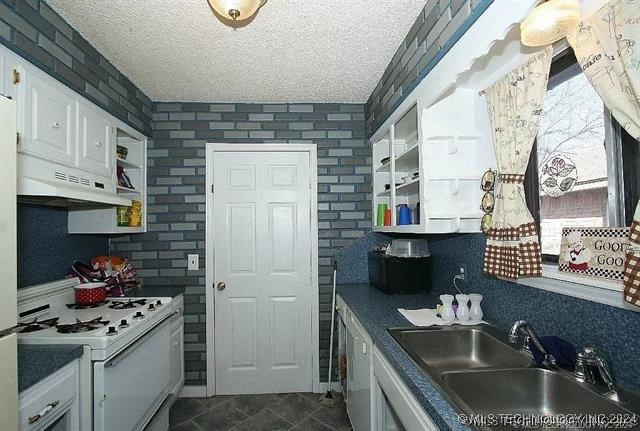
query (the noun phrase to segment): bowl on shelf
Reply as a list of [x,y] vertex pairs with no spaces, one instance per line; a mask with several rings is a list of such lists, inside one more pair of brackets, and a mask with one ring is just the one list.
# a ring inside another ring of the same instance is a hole
[[431,255],[429,249],[427,240],[423,239],[394,239],[388,247],[386,251],[388,255],[399,257],[427,257]]

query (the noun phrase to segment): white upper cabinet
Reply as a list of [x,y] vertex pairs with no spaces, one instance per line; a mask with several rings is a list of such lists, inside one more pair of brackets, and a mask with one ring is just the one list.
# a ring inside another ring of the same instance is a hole
[[20,85],[24,86],[24,109],[26,114],[24,118],[24,131],[18,145],[18,151],[69,166],[75,166],[76,160],[75,119],[75,99],[71,93],[63,90],[61,86],[52,85],[45,77],[25,69],[20,75]]
[[[478,232],[482,229],[480,223],[483,214],[480,207],[483,192],[480,188],[480,180],[486,170],[495,166],[495,159],[489,134],[490,130],[484,104],[477,91],[470,89],[460,89],[429,105],[420,99],[387,128],[379,130],[372,139],[373,169],[373,230],[387,232],[428,233]],[[384,220],[378,217],[378,209],[381,204],[391,210],[390,224],[384,226]],[[407,206],[411,217],[399,217],[399,206]]]
[[76,166],[81,169],[108,177],[111,177],[114,155],[113,143],[114,137],[114,130],[112,122],[109,117],[98,112],[87,104],[78,102],[77,131],[77,146],[78,150]]

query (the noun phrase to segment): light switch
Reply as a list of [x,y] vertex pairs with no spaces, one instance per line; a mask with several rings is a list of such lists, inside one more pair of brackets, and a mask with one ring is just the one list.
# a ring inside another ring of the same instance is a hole
[[199,270],[199,255],[197,254],[189,254],[188,257],[188,270],[191,271],[195,270]]

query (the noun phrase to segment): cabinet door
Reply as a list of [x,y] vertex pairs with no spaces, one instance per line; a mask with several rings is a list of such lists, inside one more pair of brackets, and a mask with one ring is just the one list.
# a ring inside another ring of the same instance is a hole
[[[4,88],[3,93],[16,102],[16,131],[19,137],[18,143],[23,142],[24,135],[25,101],[25,85],[23,79],[25,72],[23,65],[18,62],[14,56],[5,53],[3,60],[5,66],[3,70],[3,80]],[[18,151],[22,150],[19,145]]]
[[173,394],[178,395],[182,388],[184,381],[184,368],[183,337],[183,318],[179,316],[179,324],[175,330],[172,324],[171,345],[171,376],[170,389]]
[[78,103],[77,113],[78,111],[77,136],[78,148],[77,167],[84,170],[104,176],[111,176],[113,159],[112,144],[113,129],[110,119],[106,114],[102,114],[94,109],[83,103]]
[[6,82],[7,78],[7,69],[8,69],[6,56],[4,52],[0,51],[0,94],[8,95],[7,94],[5,88],[7,84]]
[[370,347],[370,341],[351,315],[347,317],[347,368],[348,372],[347,391],[347,411],[354,431],[366,431],[370,430],[371,405],[371,365],[369,353]]
[[18,150],[41,158],[56,161],[67,166],[74,166],[76,158],[75,143],[75,101],[71,91],[63,91],[63,86],[46,79],[37,72],[30,69],[22,71],[19,85],[24,85],[24,139],[20,139]]

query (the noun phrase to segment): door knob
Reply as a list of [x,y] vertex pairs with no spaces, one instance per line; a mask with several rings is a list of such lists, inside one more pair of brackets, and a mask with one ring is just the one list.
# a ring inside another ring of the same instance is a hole
[[219,282],[218,284],[217,282],[217,289],[218,291],[222,291],[225,290],[226,286],[227,285],[223,282]]

